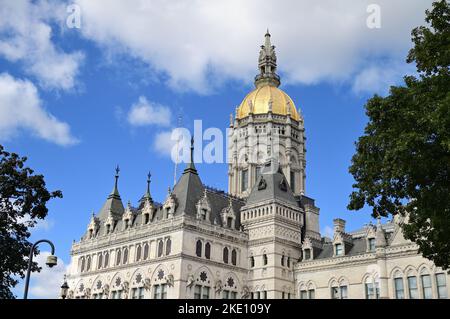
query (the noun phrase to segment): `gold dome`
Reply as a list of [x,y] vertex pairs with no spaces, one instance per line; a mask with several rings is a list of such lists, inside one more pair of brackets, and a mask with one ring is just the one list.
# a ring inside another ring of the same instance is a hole
[[237,113],[237,119],[241,119],[247,117],[250,113],[250,109],[253,108],[253,114],[265,114],[269,113],[269,103],[272,102],[272,114],[287,115],[290,113],[291,118],[297,121],[301,120],[299,114],[293,101],[289,96],[289,95],[277,87],[270,85],[264,85],[259,87],[258,87],[246,96],[238,108]]

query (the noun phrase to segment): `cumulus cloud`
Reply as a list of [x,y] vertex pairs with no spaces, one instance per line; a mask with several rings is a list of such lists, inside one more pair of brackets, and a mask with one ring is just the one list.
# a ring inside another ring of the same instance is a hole
[[[158,74],[160,79],[177,90],[208,93],[226,80],[235,80],[248,84],[255,74],[259,47],[267,26],[271,30],[273,43],[278,47],[279,68],[284,83],[297,84],[310,84],[325,81],[353,85],[355,78],[366,65],[375,63],[380,58],[394,62],[403,62],[410,45],[410,32],[413,27],[424,23],[424,11],[433,1],[381,0],[376,2],[381,8],[381,29],[368,29],[366,22],[369,15],[367,8],[373,1],[369,0],[279,1],[238,0],[216,1],[147,1],[133,0],[127,1],[113,0],[103,1],[75,0],[81,7],[83,25],[81,31],[84,37],[93,41],[108,53],[123,53],[139,59],[148,65],[150,74]],[[381,76],[377,79],[385,86],[400,79],[391,77],[385,78]],[[368,76],[363,74],[356,79],[361,82],[364,77],[368,80]],[[355,84],[358,91],[362,84]]]
[[69,125],[59,120],[44,109],[37,90],[33,83],[27,80],[16,79],[7,73],[0,73],[0,140],[7,140],[22,130],[31,132],[34,135],[50,142],[65,146],[72,145],[78,142],[76,138],[72,136]]
[[0,56],[12,62],[19,62],[26,73],[36,78],[41,86],[48,89],[56,89],[69,90],[75,86],[80,65],[83,61],[84,57],[83,53],[79,52],[66,53],[62,49],[58,48],[52,40],[53,32],[52,25],[61,24],[66,16],[66,7],[62,2],[41,0],[34,2],[25,0],[0,0]]
[[62,259],[58,258],[58,262],[56,266],[50,268],[45,264],[47,256],[49,256],[51,252],[42,252],[38,255],[34,259],[42,269],[39,273],[32,273],[30,282],[29,293],[32,298],[41,299],[59,299],[60,287],[62,284],[64,279],[64,275],[67,271],[67,266]]
[[148,101],[145,96],[140,96],[138,102],[132,105],[127,117],[129,124],[136,126],[144,126],[151,125],[168,126],[170,123],[171,113],[169,108],[165,106],[152,102]]

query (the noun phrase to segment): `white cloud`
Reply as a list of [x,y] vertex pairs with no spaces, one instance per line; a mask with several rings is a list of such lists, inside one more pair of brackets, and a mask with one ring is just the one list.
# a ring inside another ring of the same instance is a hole
[[34,2],[25,0],[0,0],[0,55],[12,62],[21,62],[25,72],[36,78],[41,86],[50,89],[61,89],[66,90],[74,88],[80,65],[85,56],[80,52],[67,53],[56,47],[52,40],[52,29],[51,24],[57,23],[62,24],[66,16],[66,7],[62,2],[42,0]]
[[143,96],[140,96],[138,102],[133,104],[128,114],[127,119],[130,124],[134,126],[144,126],[151,125],[168,126],[170,123],[171,113],[169,108],[165,106],[160,105],[156,103],[150,102]]
[[55,299],[59,298],[60,291],[60,287],[62,284],[64,279],[64,275],[67,271],[67,266],[62,259],[58,259],[57,265],[51,268],[50,268],[45,264],[47,256],[49,256],[51,252],[42,252],[38,255],[34,259],[42,269],[40,273],[32,273],[30,278],[29,295],[30,297],[40,299]]
[[0,73],[0,140],[6,140],[17,134],[21,130],[29,131],[34,135],[45,140],[64,146],[75,144],[79,141],[71,135],[70,128],[68,124],[59,120],[43,108],[37,89],[32,83],[27,80],[16,79],[7,73]]
[[[402,64],[410,44],[410,32],[413,27],[424,23],[424,11],[433,1],[387,0],[377,0],[381,10],[381,29],[369,29],[365,23],[369,13],[365,12],[372,0],[277,1],[239,0],[213,1],[145,1],[135,0],[125,1],[115,0],[101,1],[77,0],[82,12],[82,35],[101,46],[106,52],[127,54],[143,61],[166,82],[172,87],[181,91],[193,90],[202,93],[208,93],[226,80],[236,80],[249,83],[255,74],[259,46],[263,41],[263,33],[269,26],[277,50],[280,71],[284,83],[300,83],[309,84],[323,81],[353,84],[355,76],[368,64],[377,64],[378,59],[389,59]],[[377,77],[383,82],[385,78]]]
[[370,65],[364,68],[355,76],[352,88],[356,94],[376,92],[382,95],[388,94],[390,86],[395,84],[407,74],[414,74],[415,70],[411,66],[390,61],[385,63],[382,65]]

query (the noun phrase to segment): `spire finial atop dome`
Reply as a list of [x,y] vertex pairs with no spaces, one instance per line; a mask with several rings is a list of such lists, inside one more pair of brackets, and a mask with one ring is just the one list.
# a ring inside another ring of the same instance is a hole
[[275,47],[271,43],[271,36],[268,28],[265,37],[265,41],[261,48],[258,61],[258,66],[260,73],[255,78],[255,85],[257,88],[265,85],[269,85],[278,87],[280,84],[280,77],[276,74],[277,64],[277,58],[275,52]]

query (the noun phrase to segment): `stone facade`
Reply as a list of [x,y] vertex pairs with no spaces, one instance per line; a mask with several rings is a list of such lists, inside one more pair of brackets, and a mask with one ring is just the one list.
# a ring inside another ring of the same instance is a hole
[[346,232],[344,219],[335,219],[333,239],[322,237],[319,231],[319,211],[313,199],[305,196],[305,138],[302,118],[291,99],[279,89],[280,79],[276,72],[276,57],[268,32],[259,57],[259,75],[255,78],[256,92],[249,94],[236,112],[236,118],[231,120],[229,180],[229,193],[209,188],[203,184],[192,160],[193,145],[191,141],[191,161],[172,190],[170,188],[163,203],[157,203],[151,196],[149,174],[146,191],[135,207],[130,202],[124,207],[118,188],[119,172],[117,168],[114,187],[100,211],[93,215],[81,240],[73,243],[71,252],[72,258],[67,275],[69,290],[68,298],[94,298],[105,299],[147,298],[152,299],[175,298],[255,298],[447,298],[449,275],[418,254],[418,246],[402,238],[401,225],[408,221],[399,216],[384,224],[369,224],[356,232]]

